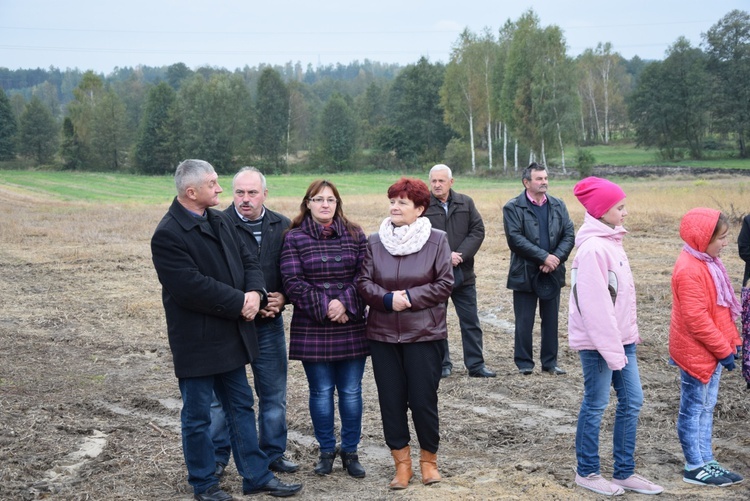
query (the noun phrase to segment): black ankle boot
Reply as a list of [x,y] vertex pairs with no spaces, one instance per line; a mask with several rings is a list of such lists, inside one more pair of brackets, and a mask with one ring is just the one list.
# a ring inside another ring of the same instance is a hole
[[331,452],[321,452],[319,458],[319,459],[314,468],[314,473],[318,475],[327,475],[331,473],[333,468],[333,463],[337,454],[336,450]]
[[358,460],[358,455],[356,451],[352,452],[346,452],[342,450],[340,453],[344,469],[346,469],[349,475],[355,478],[364,478],[366,473],[365,470]]

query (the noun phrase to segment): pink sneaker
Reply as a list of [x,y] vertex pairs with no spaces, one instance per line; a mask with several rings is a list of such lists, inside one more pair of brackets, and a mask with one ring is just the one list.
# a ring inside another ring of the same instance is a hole
[[576,473],[575,481],[577,485],[602,495],[607,496],[616,496],[621,495],[625,492],[623,488],[603,478],[601,475],[593,473],[585,477],[583,477]]
[[656,484],[637,474],[634,474],[623,480],[613,478],[612,483],[628,490],[643,494],[655,495],[663,492],[663,487]]

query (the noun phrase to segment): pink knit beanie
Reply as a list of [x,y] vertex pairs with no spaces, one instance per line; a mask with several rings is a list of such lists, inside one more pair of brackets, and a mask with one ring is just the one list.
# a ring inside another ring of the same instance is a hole
[[576,184],[574,188],[574,194],[590,215],[597,219],[601,218],[608,210],[626,197],[625,193],[617,184],[602,178],[592,176],[583,179]]

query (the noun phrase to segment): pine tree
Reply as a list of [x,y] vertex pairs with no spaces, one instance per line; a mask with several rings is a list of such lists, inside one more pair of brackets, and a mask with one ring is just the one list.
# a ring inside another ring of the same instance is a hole
[[58,147],[59,139],[59,130],[54,118],[48,107],[44,105],[35,95],[28,104],[20,118],[18,149],[21,155],[34,159],[38,164],[42,164],[51,162]]
[[11,160],[15,158],[15,143],[18,126],[16,118],[11,108],[10,101],[2,88],[0,86],[0,160]]

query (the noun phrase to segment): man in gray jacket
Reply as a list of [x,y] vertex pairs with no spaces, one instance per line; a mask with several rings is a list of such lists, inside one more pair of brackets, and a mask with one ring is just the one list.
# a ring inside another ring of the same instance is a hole
[[507,202],[503,209],[503,224],[508,245],[511,251],[511,259],[506,288],[512,289],[515,320],[515,336],[514,361],[521,374],[528,375],[533,372],[532,333],[538,301],[541,320],[541,371],[556,375],[566,374],[557,364],[558,344],[558,320],[560,297],[560,288],[565,282],[565,262],[573,248],[575,238],[574,227],[563,200],[547,195],[548,177],[546,167],[533,163],[524,170],[522,180],[525,190],[518,196]]
[[[465,195],[457,193],[451,188],[454,180],[450,168],[442,163],[431,168],[429,175],[431,193],[430,204],[424,215],[429,219],[433,227],[446,232],[451,250],[454,281],[451,297],[459,320],[465,365],[471,377],[495,377],[496,373],[486,368],[483,356],[483,336],[478,316],[476,292],[476,276],[474,272],[474,257],[484,240],[485,232],[482,219],[471,198]],[[445,340],[445,352],[442,369],[442,378],[450,376],[452,369],[447,340]]]

